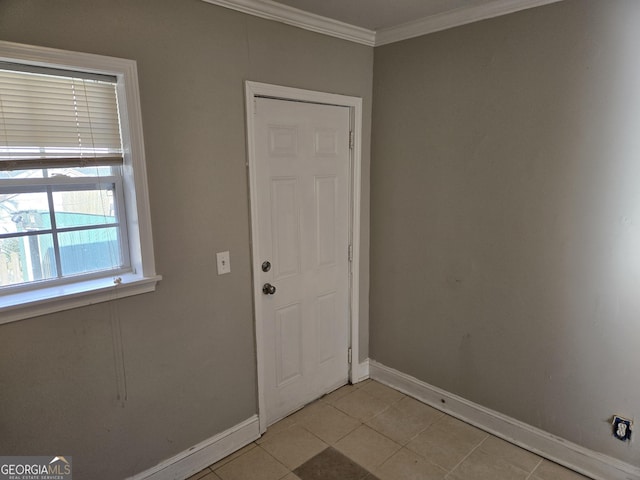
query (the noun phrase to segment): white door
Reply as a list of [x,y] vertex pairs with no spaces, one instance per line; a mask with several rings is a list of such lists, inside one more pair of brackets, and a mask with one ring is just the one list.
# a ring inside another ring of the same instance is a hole
[[264,390],[267,424],[271,424],[320,396],[346,383],[348,379],[349,311],[349,186],[350,158],[349,141],[350,109],[345,107],[262,98],[256,98],[254,112],[254,134],[255,168],[256,210],[258,231],[253,234],[255,245],[254,271],[264,289],[256,296],[263,329],[264,375]]

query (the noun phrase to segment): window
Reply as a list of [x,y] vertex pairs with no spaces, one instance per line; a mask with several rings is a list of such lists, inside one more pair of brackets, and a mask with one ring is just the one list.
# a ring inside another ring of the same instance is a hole
[[13,320],[153,290],[159,277],[155,274],[146,184],[146,177],[135,65],[133,61],[0,42],[0,302],[1,322]]

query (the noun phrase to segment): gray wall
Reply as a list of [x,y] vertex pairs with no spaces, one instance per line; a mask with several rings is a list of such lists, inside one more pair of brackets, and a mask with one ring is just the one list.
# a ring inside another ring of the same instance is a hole
[[640,466],[638,440],[629,445],[613,439],[608,421],[614,412],[633,418],[640,414],[640,385],[638,379],[640,324],[640,84],[640,2],[633,0],[569,0],[375,49],[371,190],[371,358],[456,394],[594,450]]
[[[248,191],[245,169],[244,84],[245,79],[364,97],[364,112],[362,289],[363,359],[368,353],[368,183],[373,49],[252,17],[194,0],[58,0],[54,1],[6,0],[0,1],[0,39],[17,42],[135,59],[138,63],[157,269],[164,277],[156,292],[0,326],[0,454],[72,454],[77,479],[111,480],[138,473],[256,414],[255,354],[252,309]],[[126,371],[127,399],[118,401],[112,327],[120,320]],[[229,249],[233,273],[219,277],[215,275],[215,252]]]

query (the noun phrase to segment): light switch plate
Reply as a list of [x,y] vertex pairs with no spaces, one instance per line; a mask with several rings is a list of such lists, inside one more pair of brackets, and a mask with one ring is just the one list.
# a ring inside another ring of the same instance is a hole
[[230,273],[231,270],[230,265],[230,255],[228,250],[224,252],[219,252],[216,254],[217,262],[217,271],[218,275]]

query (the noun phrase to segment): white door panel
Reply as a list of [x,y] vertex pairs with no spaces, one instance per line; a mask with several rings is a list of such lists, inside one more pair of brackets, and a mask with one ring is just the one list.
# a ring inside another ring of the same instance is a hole
[[[349,342],[349,268],[348,253],[349,231],[349,109],[345,107],[256,98],[254,138],[258,232],[254,232],[258,255],[253,266],[262,283],[272,284],[276,289],[274,294],[260,294],[258,311],[262,312],[266,415],[269,424],[348,381],[347,351]],[[265,273],[260,266],[265,261],[271,262],[271,269]]]

